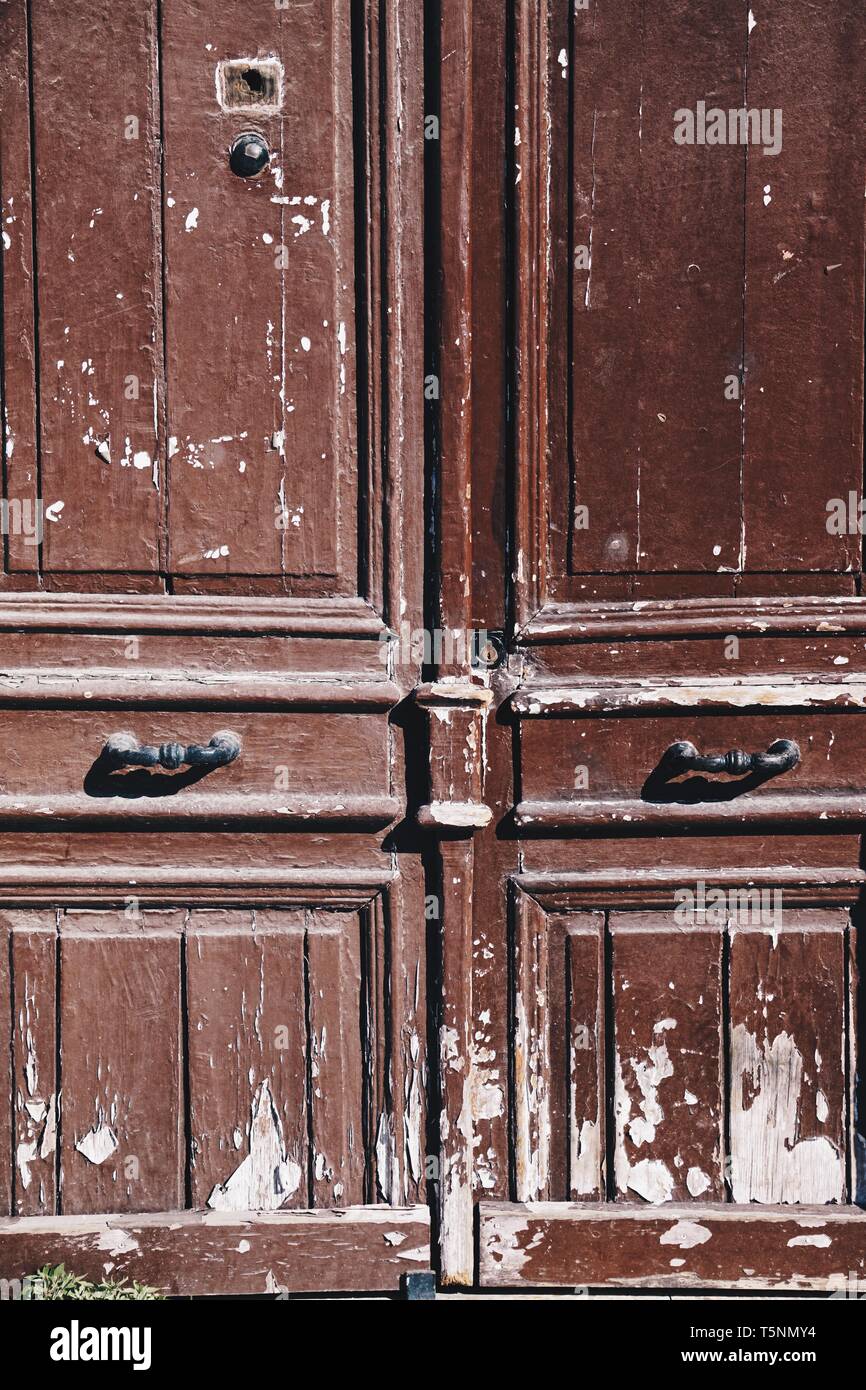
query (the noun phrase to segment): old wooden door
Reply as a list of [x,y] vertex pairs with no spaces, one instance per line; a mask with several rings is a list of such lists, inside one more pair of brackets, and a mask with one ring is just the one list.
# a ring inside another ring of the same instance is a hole
[[[491,581],[507,567],[512,602],[508,667],[493,675],[483,800],[496,814],[475,840],[474,958],[465,1039],[474,1058],[472,1172],[480,1207],[480,1278],[485,1285],[655,1285],[832,1288],[863,1276],[865,1253],[856,917],[863,886],[865,627],[862,587],[863,174],[864,10],[853,0],[820,15],[799,0],[678,0],[674,3],[515,0],[507,26],[491,4],[476,7],[474,111],[488,149],[466,168],[474,245],[474,620],[493,627]],[[505,129],[502,167],[489,158],[491,69]],[[514,464],[510,492],[489,485],[497,449]],[[494,535],[511,502],[514,518],[504,567]],[[494,210],[503,201],[512,215],[500,236]],[[511,361],[496,363],[496,340],[507,342]],[[501,430],[513,389],[513,434]]]
[[422,529],[422,124],[420,4],[339,0],[251,5],[235,0],[104,0],[84,8],[49,0],[1,0],[4,465],[0,805],[0,982],[6,1115],[0,1152],[0,1273],[8,1279],[55,1259],[94,1277],[128,1275],[187,1292],[397,1288],[402,1273],[430,1265],[424,1166],[427,1068],[424,886],[418,853],[403,853],[391,832],[407,804],[403,737],[389,719],[417,678],[407,663],[388,666],[386,632],[403,621],[420,628]]
[[817,19],[806,1],[433,0],[366,0],[248,5],[182,0],[73,9],[50,0],[2,0],[3,468],[0,905],[10,1141],[1,1147],[0,1275],[59,1258],[83,1272],[129,1274],[188,1292],[387,1288],[432,1263],[447,1284],[843,1287],[865,1275],[856,916],[861,899],[866,631],[862,586],[863,172],[864,14],[849,0]]

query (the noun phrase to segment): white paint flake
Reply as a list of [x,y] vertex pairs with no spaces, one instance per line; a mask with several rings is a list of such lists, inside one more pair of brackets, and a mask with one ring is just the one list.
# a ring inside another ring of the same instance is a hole
[[686,1180],[686,1185],[691,1195],[695,1197],[699,1196],[711,1186],[710,1177],[697,1166],[689,1168]]
[[196,229],[198,225],[199,209],[195,206],[187,216],[185,220],[185,230],[189,232]]
[[675,1245],[682,1249],[688,1249],[705,1243],[712,1238],[712,1232],[706,1227],[696,1222],[688,1220],[681,1220],[662,1234],[660,1238],[660,1245]]
[[301,1167],[289,1158],[285,1150],[281,1122],[272,1098],[269,1083],[266,1079],[258,1089],[252,1103],[249,1131],[249,1152],[225,1183],[216,1185],[208,1198],[207,1207],[217,1210],[277,1210],[298,1188],[302,1175]]
[[75,1148],[92,1164],[99,1165],[108,1159],[119,1147],[117,1136],[112,1127],[104,1122],[94,1127],[75,1143]]

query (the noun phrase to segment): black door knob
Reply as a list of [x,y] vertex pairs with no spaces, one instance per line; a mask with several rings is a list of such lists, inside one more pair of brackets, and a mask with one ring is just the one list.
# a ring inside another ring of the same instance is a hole
[[242,177],[252,177],[259,174],[269,163],[270,153],[264,137],[252,132],[245,132],[237,137],[232,144],[230,152],[230,167],[235,174]]

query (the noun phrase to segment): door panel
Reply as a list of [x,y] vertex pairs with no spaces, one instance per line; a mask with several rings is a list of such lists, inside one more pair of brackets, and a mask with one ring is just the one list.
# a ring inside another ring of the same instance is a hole
[[[400,373],[419,367],[421,314],[379,319],[383,306],[422,292],[417,247],[422,219],[418,128],[388,134],[390,155],[377,142],[381,109],[403,89],[396,57],[387,91],[364,64],[378,45],[379,7],[324,0],[318,6],[215,6],[208,0],[104,7],[87,21],[52,0],[33,0],[29,32],[24,3],[3,0],[10,71],[4,86],[4,125],[20,134],[20,150],[4,152],[10,251],[4,295],[4,398],[9,432],[3,497],[15,511],[3,572],[37,571],[46,587],[73,591],[378,595],[373,573],[383,552],[378,428],[392,381],[382,378],[378,356],[399,349]],[[234,172],[230,150],[249,132],[265,141],[271,158],[258,175]],[[387,465],[395,478],[418,424],[416,407],[402,405],[382,423],[400,425]],[[378,253],[381,217],[401,220],[400,257]],[[28,85],[33,92],[31,164]]]
[[[751,1256],[750,1202],[765,1207],[776,1281],[824,1288],[830,1271],[789,1264],[773,1244],[773,1223],[790,1207],[802,1209],[801,1230],[821,1230],[820,1245],[856,1252],[847,1231],[817,1215],[819,1209],[842,1216],[860,1233],[866,1221],[855,1206],[858,1143],[849,1078],[858,1070],[855,977],[856,934],[846,911],[833,908],[782,908],[783,890],[742,892],[720,883],[705,908],[684,923],[682,906],[661,910],[573,910],[586,890],[580,876],[527,892],[515,884],[512,1101],[515,1150],[515,1206],[482,1201],[482,1278],[492,1283],[701,1282],[740,1285],[770,1277]],[[740,1250],[719,1239],[712,1263],[699,1271],[677,1255],[663,1268],[640,1250],[640,1238],[688,1249],[733,1223],[741,1233]],[[622,1224],[627,1210],[671,1209],[670,1222],[640,1227]]]
[[[861,158],[863,27],[858,7],[850,5],[818,36],[804,8],[773,3],[752,23],[738,3],[674,4],[650,11],[638,5],[567,10],[517,1],[515,9],[515,121],[516,359],[519,548],[525,558],[515,573],[524,621],[546,604],[667,593],[681,598],[774,592],[770,572],[837,574],[836,593],[856,592],[846,575],[861,568],[859,529],[828,524],[829,500],[858,493],[862,483],[863,237]],[[704,128],[715,110],[725,114],[723,138]],[[749,139],[727,117],[752,111]]]
[[46,572],[156,575],[160,569],[159,541],[164,495],[160,431],[162,359],[162,326],[159,247],[160,199],[156,3],[117,6],[103,0],[84,24],[79,14],[55,0],[41,0],[32,6],[32,62],[38,322],[39,480],[48,518],[43,539],[43,561]]
[[[427,960],[423,839],[412,830],[404,728],[421,658],[393,656],[396,627],[420,628],[424,522],[421,6],[385,0],[257,7],[186,0],[74,12],[49,0],[0,0],[3,239],[1,390],[6,432],[2,479],[0,867],[0,993],[14,1025],[2,1051],[6,1140],[0,1146],[0,1274],[19,1278],[50,1256],[91,1277],[133,1275],[183,1294],[397,1288],[405,1272],[429,1266]],[[268,143],[270,158],[257,174],[231,151],[244,132]],[[241,744],[232,761],[207,767],[199,754],[223,730]]]
[[[863,889],[860,689],[864,667],[859,524],[829,524],[835,497],[857,512],[862,488],[863,236],[861,156],[857,151],[866,32],[860,7],[848,5],[818,37],[804,6],[749,13],[735,4],[566,8],[515,1],[511,34],[515,115],[506,131],[514,278],[483,268],[487,293],[513,295],[513,532],[510,537],[512,624],[506,668],[480,678],[494,690],[481,796],[495,816],[475,837],[475,966],[465,1004],[483,1042],[484,1068],[508,1058],[509,1104],[495,1113],[487,1087],[473,1113],[482,1285],[809,1288],[829,1292],[840,1270],[864,1265],[858,934]],[[777,120],[782,140],[675,138],[675,126],[701,105]],[[472,594],[486,595],[487,538],[476,537]],[[485,432],[487,403],[480,401],[472,427]],[[496,1011],[504,989],[511,1001],[505,1026]],[[482,207],[496,180],[480,176]]]
[[[165,239],[170,545],[169,572],[186,575],[328,576],[327,589],[355,586],[358,455],[354,402],[356,385],[352,87],[361,75],[352,72],[350,6],[329,0],[310,6],[262,6],[252,15],[243,3],[219,6],[200,0],[164,8]],[[249,128],[265,136],[272,154],[262,177],[240,177],[229,168],[228,149]],[[220,95],[220,64],[242,59],[239,92]],[[265,81],[257,64],[266,59],[277,73],[272,101],[255,90]]]

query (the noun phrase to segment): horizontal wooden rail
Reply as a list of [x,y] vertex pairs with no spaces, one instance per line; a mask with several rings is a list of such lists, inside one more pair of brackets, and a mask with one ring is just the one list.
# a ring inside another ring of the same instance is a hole
[[430,1223],[426,1206],[400,1208],[383,1206],[337,1209],[223,1213],[164,1212],[144,1215],[72,1216],[0,1219],[0,1278],[13,1281],[35,1273],[42,1265],[59,1263],[92,1280],[129,1278],[185,1296],[293,1292],[397,1290],[403,1274],[430,1267]]
[[862,793],[841,794],[811,793],[784,795],[744,794],[742,798],[723,802],[653,803],[635,799],[566,801],[523,801],[515,807],[514,824],[522,830],[546,833],[585,831],[601,831],[617,835],[709,825],[737,826],[746,830],[780,825],[803,826],[820,829],[830,825],[855,825],[866,820],[866,794]]
[[866,1211],[850,1206],[772,1207],[684,1204],[648,1208],[642,1204],[484,1203],[480,1205],[481,1282],[488,1286],[576,1286],[771,1288],[844,1292],[851,1274],[861,1279],[866,1271]]

